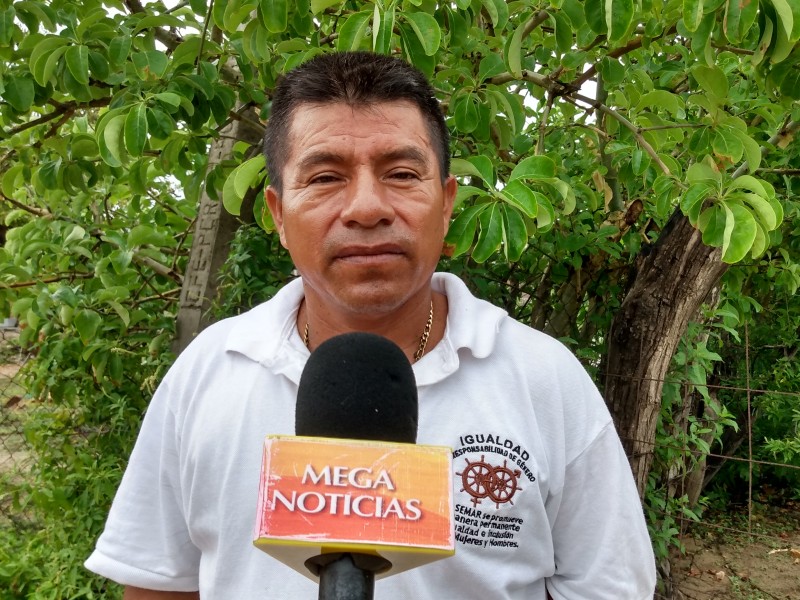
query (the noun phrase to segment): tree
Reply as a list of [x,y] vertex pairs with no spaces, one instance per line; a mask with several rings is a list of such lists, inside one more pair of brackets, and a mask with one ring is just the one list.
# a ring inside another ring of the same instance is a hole
[[[334,49],[362,49],[402,56],[431,76],[453,132],[453,170],[462,182],[451,230],[449,267],[516,316],[572,344],[600,381],[630,456],[641,493],[647,487],[666,376],[689,323],[718,321],[721,276],[743,263],[766,266],[799,283],[794,253],[781,251],[794,233],[781,230],[784,212],[796,211],[798,155],[794,141],[800,121],[800,5],[790,0],[454,0],[297,0],[192,0],[169,6],[162,2],[6,0],[0,4],[0,126],[0,208],[9,238],[0,253],[0,313],[15,313],[27,325],[23,341],[54,349],[62,343],[60,364],[92,374],[82,380],[85,392],[103,394],[123,377],[123,357],[160,356],[177,310],[176,297],[181,285],[198,278],[187,268],[189,244],[200,240],[193,226],[201,197],[270,230],[261,197],[266,171],[257,144],[246,130],[261,132],[277,76],[316,54]],[[45,403],[64,403],[51,376],[39,371],[37,392]],[[104,438],[106,411],[88,412],[90,441]],[[129,406],[143,407],[146,392],[130,381]],[[154,361],[145,368],[125,366],[150,378],[163,363]],[[226,255],[230,236],[219,236],[214,256]],[[209,161],[210,150],[228,142],[230,148]],[[194,316],[208,308],[195,299]]]

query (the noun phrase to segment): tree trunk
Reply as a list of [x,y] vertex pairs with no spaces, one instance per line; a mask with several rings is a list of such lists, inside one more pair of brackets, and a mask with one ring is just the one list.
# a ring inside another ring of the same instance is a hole
[[703,245],[700,232],[694,228],[680,211],[676,210],[660,235],[658,240],[637,271],[634,281],[614,319],[609,335],[609,344],[605,377],[605,397],[632,466],[640,496],[644,493],[653,457],[657,421],[661,405],[663,382],[680,339],[691,319],[728,266],[721,261],[721,250]]
[[[220,201],[212,199],[204,189],[200,200],[190,255],[181,292],[180,305],[177,320],[177,336],[173,343],[173,352],[180,353],[200,331],[213,322],[210,310],[216,296],[218,273],[228,256],[232,240],[242,221],[252,222],[252,202],[242,202],[241,219],[227,212]],[[247,121],[234,120],[220,132],[220,136],[212,142],[209,154],[208,170],[232,157],[234,144],[242,139],[256,145],[259,141],[262,133],[248,123],[258,118],[251,110]]]

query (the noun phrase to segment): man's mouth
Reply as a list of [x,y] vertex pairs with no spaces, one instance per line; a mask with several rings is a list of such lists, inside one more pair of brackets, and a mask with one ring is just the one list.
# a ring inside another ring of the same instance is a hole
[[375,262],[401,257],[404,253],[398,244],[379,244],[377,245],[351,245],[343,248],[336,252],[335,257],[337,260],[341,260],[353,262]]

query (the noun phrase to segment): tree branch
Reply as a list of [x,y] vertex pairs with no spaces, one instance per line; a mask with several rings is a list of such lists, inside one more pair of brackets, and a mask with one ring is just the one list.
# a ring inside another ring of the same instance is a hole
[[649,143],[644,138],[641,134],[641,130],[630,122],[624,116],[603,104],[580,94],[575,93],[570,96],[576,100],[588,104],[597,110],[613,118],[630,131],[636,139],[638,144],[646,151],[651,158],[659,167],[664,174],[668,175],[672,174],[669,169]]
[[6,132],[6,136],[11,136],[26,130],[49,122],[56,118],[66,116],[68,119],[80,106],[95,107],[109,105],[110,98],[93,99],[84,105],[79,105],[76,100],[66,103],[51,102],[56,109],[31,121],[19,125]]
[[[800,128],[800,121],[790,121],[766,142],[768,143],[760,149],[763,157],[769,152],[771,148],[784,148],[794,140],[795,136]],[[749,172],[750,170],[749,163],[744,162],[732,173],[732,178],[734,179]]]
[[536,153],[538,155],[544,155],[544,140],[546,132],[546,126],[554,101],[554,96],[548,92],[547,95],[547,101],[545,105],[539,125],[539,133],[537,142]]
[[15,207],[19,209],[34,215],[41,218],[51,218],[54,216],[47,211],[33,207],[28,206],[11,198],[0,192],[0,198]]
[[[606,56],[612,58],[618,58],[641,47],[643,43],[643,38],[639,37],[632,40],[625,46],[610,51]],[[570,84],[580,87],[587,81],[596,75],[598,66],[599,63],[594,63],[576,79]]]
[[522,35],[522,39],[526,38],[529,35],[539,26],[545,21],[549,18],[550,14],[546,10],[541,10],[536,13],[525,23]]
[[11,289],[17,289],[29,287],[33,287],[39,284],[48,284],[67,280],[71,281],[75,279],[92,278],[95,276],[94,272],[83,273],[69,272],[40,279],[22,282],[8,283],[0,282],[0,288]]
[[[173,51],[184,39],[179,35],[170,30],[158,27],[157,26],[154,30],[156,39],[165,45],[169,51]],[[139,14],[146,13],[146,10],[139,0],[124,0],[124,3],[132,14]]]

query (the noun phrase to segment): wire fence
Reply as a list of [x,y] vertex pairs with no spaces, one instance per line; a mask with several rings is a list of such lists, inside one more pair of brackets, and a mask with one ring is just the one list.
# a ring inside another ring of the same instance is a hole
[[20,349],[17,343],[20,331],[15,327],[7,324],[0,327],[0,487],[0,527],[19,527],[25,525],[26,517],[14,508],[15,502],[12,494],[6,492],[14,482],[25,477],[30,468],[33,459],[25,438],[24,425],[25,407],[28,400],[20,371],[29,358],[28,354]]
[[[655,599],[697,600],[753,598],[776,599],[800,598],[800,483],[793,489],[775,489],[776,481],[800,482],[800,463],[797,459],[785,462],[767,455],[754,438],[753,421],[760,416],[754,405],[754,397],[778,398],[786,404],[786,415],[798,414],[796,426],[800,429],[800,393],[770,388],[751,380],[747,386],[739,386],[720,381],[706,386],[710,394],[726,393],[728,399],[737,399],[747,414],[741,418],[746,438],[738,444],[738,453],[717,445],[704,454],[701,465],[693,460],[699,450],[681,444],[680,440],[649,442],[655,453],[670,451],[687,457],[684,469],[668,474],[670,480],[664,487],[663,508],[650,510],[650,517],[673,524],[683,551],[673,549],[670,558],[659,565],[661,580]],[[13,495],[6,491],[27,475],[34,459],[25,437],[25,415],[34,401],[26,392],[23,379],[25,363],[33,357],[17,345],[19,331],[13,327],[0,327],[0,486],[0,527],[16,528],[21,532],[34,525],[31,516],[19,513]],[[730,501],[728,514],[709,510],[699,515],[671,501],[685,493],[683,485],[690,474],[701,468],[706,476],[724,462],[739,464],[744,475],[744,484],[731,491],[737,498]],[[665,383],[679,383],[688,395],[698,387],[687,381]],[[800,431],[796,428],[794,433],[800,448]],[[782,477],[769,477],[771,472],[779,473]],[[702,416],[694,422],[704,423]]]

